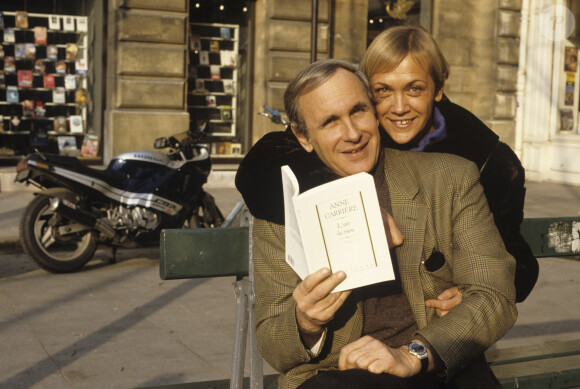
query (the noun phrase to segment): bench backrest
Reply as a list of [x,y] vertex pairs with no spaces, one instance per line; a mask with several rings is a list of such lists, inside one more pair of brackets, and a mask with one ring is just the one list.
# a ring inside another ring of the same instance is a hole
[[558,218],[526,218],[521,225],[522,233],[531,247],[535,257],[580,256],[580,217],[560,217]]

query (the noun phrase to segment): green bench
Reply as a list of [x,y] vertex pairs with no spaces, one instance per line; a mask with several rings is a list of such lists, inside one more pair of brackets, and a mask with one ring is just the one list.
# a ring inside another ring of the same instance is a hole
[[[252,256],[252,218],[245,207],[241,212],[240,228],[227,228],[161,231],[160,275],[163,280],[208,277],[236,276],[234,288],[236,301],[235,332],[231,379],[162,386],[156,389],[201,389],[250,388],[254,389],[275,388],[278,374],[263,376],[263,361],[257,347],[255,332]],[[491,367],[504,388],[571,388],[580,386],[580,339],[569,342],[558,342],[535,346],[490,350],[486,354]],[[574,250],[578,244],[580,218],[526,219],[522,225],[522,231],[537,257],[579,255]],[[246,352],[246,339],[249,347],[250,377],[243,378]]]

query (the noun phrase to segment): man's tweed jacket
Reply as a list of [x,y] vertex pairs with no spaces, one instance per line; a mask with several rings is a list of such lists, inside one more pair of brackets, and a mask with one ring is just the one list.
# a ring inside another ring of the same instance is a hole
[[[476,360],[481,360],[482,353],[508,331],[517,318],[514,284],[514,259],[507,252],[496,228],[481,186],[477,169],[473,163],[462,158],[445,154],[402,152],[386,148],[384,170],[389,190],[393,216],[404,237],[404,244],[396,250],[403,289],[408,299],[419,328],[417,333],[427,340],[445,364],[445,375],[452,377]],[[292,291],[301,280],[285,262],[284,226],[257,219],[254,225],[254,256],[257,326],[258,343],[262,354],[268,363],[283,374],[279,382],[279,388],[293,388],[322,369],[337,369],[340,348],[361,337],[363,323],[362,304],[347,300],[327,327],[328,332],[322,352],[318,357],[312,358],[303,345],[297,328]],[[433,310],[425,307],[424,301],[436,296],[456,284],[463,293],[463,302],[440,319]],[[445,264],[434,272],[427,271],[423,263],[436,250],[445,256]],[[472,382],[473,387],[486,387],[484,382]],[[488,368],[483,362],[478,368]],[[479,381],[474,374],[471,381]]]

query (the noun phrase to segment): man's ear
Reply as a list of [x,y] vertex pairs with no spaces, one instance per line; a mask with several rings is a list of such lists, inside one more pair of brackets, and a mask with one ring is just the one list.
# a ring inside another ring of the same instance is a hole
[[303,148],[308,152],[312,152],[313,151],[313,147],[310,141],[307,136],[303,133],[298,133],[295,129],[295,124],[293,121],[291,124],[291,128],[294,134]]

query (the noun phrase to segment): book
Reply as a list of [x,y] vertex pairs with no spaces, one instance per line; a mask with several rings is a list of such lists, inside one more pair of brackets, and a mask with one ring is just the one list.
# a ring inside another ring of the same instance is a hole
[[25,46],[23,43],[19,43],[14,45],[14,58],[18,60],[25,59],[26,55]]
[[86,60],[82,59],[77,59],[75,63],[75,72],[78,74],[88,74],[88,68]]
[[16,66],[15,57],[11,56],[5,56],[4,59],[4,72],[7,73],[15,73],[16,71]]
[[281,167],[284,197],[286,235],[286,261],[302,279],[323,267],[329,268],[331,272],[344,271],[348,277],[335,288],[334,292],[352,289],[380,282],[394,280],[395,277],[373,177],[366,173],[359,173],[333,181],[300,193],[298,181],[289,166]]
[[227,27],[221,27],[220,30],[220,36],[223,38],[227,39],[231,39],[231,29]]
[[53,103],[62,104],[66,103],[65,88],[63,87],[55,87],[53,90]]
[[241,155],[242,153],[242,144],[240,143],[232,143],[231,146],[231,153],[234,155]]
[[65,60],[58,60],[55,65],[56,73],[61,74],[66,74],[67,70],[67,65]]
[[199,52],[199,61],[200,65],[209,65],[209,52],[207,51],[203,51],[203,50]]
[[76,61],[78,53],[78,47],[76,43],[67,43],[66,46],[66,60],[75,61]]
[[221,119],[225,121],[229,121],[232,120],[232,111],[231,106],[225,105],[223,106],[221,106]]
[[221,78],[221,69],[219,65],[210,65],[210,78],[216,80],[222,79]]
[[224,93],[230,94],[234,94],[235,92],[233,81],[234,80],[223,80],[223,87]]
[[225,50],[220,52],[220,57],[221,65],[224,66],[229,66],[233,67],[236,66],[236,56],[234,51],[230,50]]
[[64,80],[65,89],[68,90],[75,90],[76,88],[76,75],[70,74],[66,74]]
[[62,116],[58,116],[54,121],[54,131],[58,133],[63,133],[67,132],[67,122],[66,117]]
[[201,38],[199,34],[191,34],[190,37],[190,49],[196,53],[201,50]]
[[23,100],[22,104],[23,106],[23,117],[28,118],[34,117],[34,101],[32,100],[26,99],[28,100]]
[[44,74],[46,69],[46,66],[43,59],[38,59],[35,61],[34,70],[36,72],[42,74]]
[[216,107],[216,97],[213,95],[206,95],[206,103],[208,107]]
[[18,70],[17,72],[18,86],[22,88],[27,88],[32,87],[33,81],[33,75],[32,70]]
[[47,58],[50,59],[56,60],[58,57],[58,49],[56,45],[48,45],[47,48]]
[[205,92],[207,91],[205,87],[205,81],[201,79],[196,79],[195,84],[195,91],[198,92]]
[[55,79],[54,74],[44,74],[43,78],[43,82],[44,88],[52,89],[55,88]]
[[47,43],[47,28],[43,26],[38,26],[34,27],[34,40],[35,44],[44,45],[48,44]]
[[14,43],[15,41],[15,35],[14,28],[12,27],[6,27],[4,30],[4,42],[10,43]]
[[66,31],[75,31],[75,22],[74,17],[70,16],[64,16],[63,19],[63,30]]
[[79,16],[76,18],[77,30],[77,31],[82,32],[87,32],[88,30],[88,17],[84,16]]
[[7,86],[6,89],[7,102],[11,102],[18,103],[19,101],[19,91],[17,87],[15,86]]
[[18,28],[28,28],[28,13],[25,11],[16,11],[15,14],[15,27]]
[[35,117],[40,118],[44,118],[46,115],[46,111],[45,104],[41,101],[36,101],[35,109],[34,111]]
[[48,28],[52,30],[59,30],[61,29],[60,22],[60,17],[56,15],[51,15],[48,19]]
[[57,141],[60,154],[70,156],[76,156],[80,155],[80,150],[77,148],[75,136],[58,136]]
[[75,103],[81,105],[86,103],[87,101],[87,96],[86,91],[84,88],[80,88],[75,91]]
[[83,142],[81,148],[81,156],[86,157],[97,157],[99,144],[99,139],[97,135],[87,134],[84,137]]
[[210,49],[209,51],[213,53],[218,53],[220,52],[220,48],[219,43],[218,41],[211,41],[208,43],[210,43],[209,47]]
[[29,59],[34,60],[36,57],[36,48],[35,44],[29,43],[25,43],[24,45],[25,55],[25,59]]
[[73,133],[83,133],[83,123],[82,116],[80,115],[71,115],[70,117],[69,115],[70,132]]

